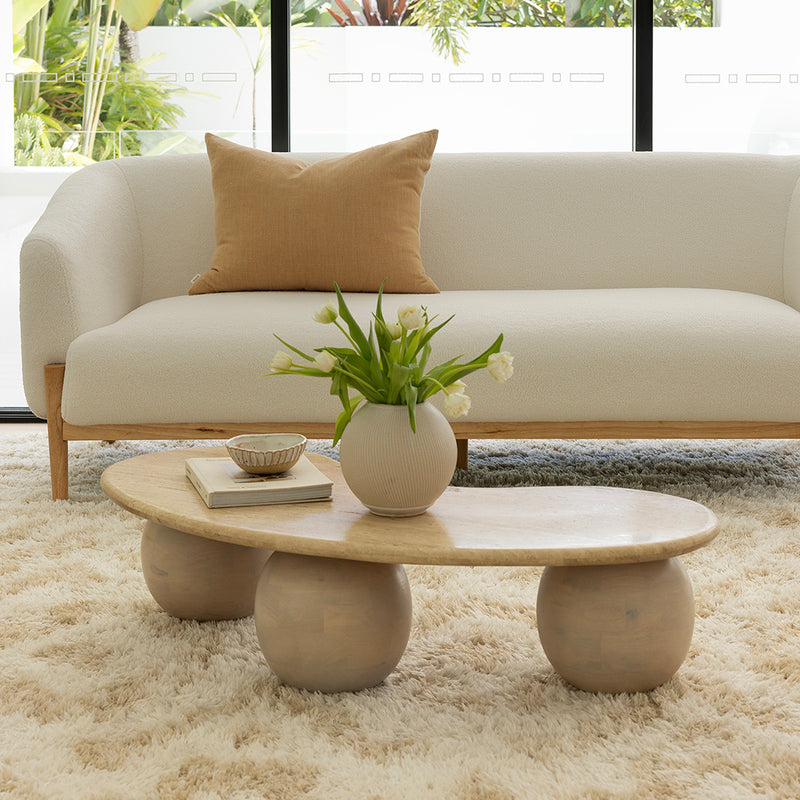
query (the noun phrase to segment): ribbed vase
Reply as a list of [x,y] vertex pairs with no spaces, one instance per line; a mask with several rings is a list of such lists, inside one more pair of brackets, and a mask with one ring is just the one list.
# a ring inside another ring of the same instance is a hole
[[343,475],[350,489],[371,512],[384,516],[412,516],[422,513],[435,502],[449,484],[456,466],[456,443],[452,428],[442,413],[432,404],[425,402],[416,406],[415,414],[416,434],[410,427],[408,409],[405,405],[364,404],[353,416],[342,436],[340,443],[340,462]]

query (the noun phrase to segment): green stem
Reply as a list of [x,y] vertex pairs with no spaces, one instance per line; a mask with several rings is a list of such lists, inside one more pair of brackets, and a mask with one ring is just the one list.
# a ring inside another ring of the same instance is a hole
[[360,352],[360,349],[354,340],[352,339],[350,335],[340,323],[338,320],[334,320],[334,324],[343,334],[351,344],[356,352]]
[[86,74],[84,84],[84,102],[83,106],[81,144],[80,151],[82,155],[88,155],[91,151],[89,144],[89,135],[90,121],[93,110],[92,103],[93,89],[96,78],[97,49],[99,37],[101,6],[100,0],[92,0],[90,5],[89,18],[87,29],[87,43],[85,67]]
[[[49,10],[49,6],[44,6],[40,11],[36,18],[36,32],[35,51],[33,58],[40,64],[44,66],[46,34],[47,30],[47,22]],[[31,106],[37,101],[40,95],[41,85],[41,73],[36,73],[32,88]]]
[[92,0],[89,33],[89,42],[86,61],[88,77],[84,95],[83,132],[81,153],[90,158],[92,154],[101,112],[102,104],[114,56],[117,37],[117,0],[108,0],[106,22],[100,44],[100,28],[101,0]]
[[[49,9],[46,4],[28,23],[25,30],[25,54],[43,66],[45,55],[45,42]],[[30,80],[18,79],[15,101],[17,112],[28,111],[36,102],[40,96],[41,74],[36,72]]]
[[403,327],[402,329],[399,350],[398,357],[398,363],[405,363],[406,355],[406,348],[407,344],[408,334],[407,330]]

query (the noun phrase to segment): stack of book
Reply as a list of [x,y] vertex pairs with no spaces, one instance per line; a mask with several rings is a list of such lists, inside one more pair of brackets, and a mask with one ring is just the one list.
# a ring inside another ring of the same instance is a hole
[[284,473],[260,476],[246,473],[228,457],[190,458],[185,461],[186,474],[208,507],[217,508],[249,505],[305,502],[332,499],[332,481],[327,477],[303,455],[291,469]]

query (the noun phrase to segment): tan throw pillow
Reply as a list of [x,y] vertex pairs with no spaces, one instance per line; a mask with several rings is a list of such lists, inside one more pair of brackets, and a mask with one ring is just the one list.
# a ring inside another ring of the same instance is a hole
[[419,230],[421,193],[439,133],[433,130],[340,157],[309,164],[286,154],[276,154],[241,146],[207,133],[206,146],[211,165],[215,208],[216,248],[210,268],[195,281],[188,293],[264,290],[309,290],[332,291],[335,281],[343,291],[376,292],[385,278],[384,291],[398,293],[437,293],[439,289],[425,273],[420,256]]

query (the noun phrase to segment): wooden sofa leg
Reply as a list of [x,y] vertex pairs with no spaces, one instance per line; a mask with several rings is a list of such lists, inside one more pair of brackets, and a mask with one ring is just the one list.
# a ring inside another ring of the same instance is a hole
[[61,402],[64,379],[65,364],[50,364],[45,366],[45,376],[47,419],[52,496],[54,500],[63,499],[68,499],[69,492],[68,475],[68,444],[63,435],[63,421],[61,413]]
[[468,468],[468,444],[469,440],[460,438],[456,440],[457,446],[457,460],[456,464],[457,468],[465,469]]

